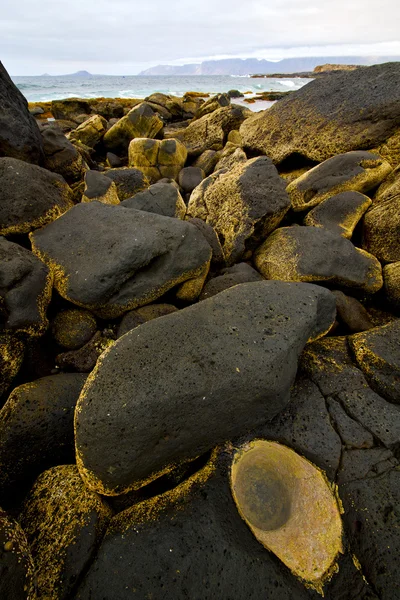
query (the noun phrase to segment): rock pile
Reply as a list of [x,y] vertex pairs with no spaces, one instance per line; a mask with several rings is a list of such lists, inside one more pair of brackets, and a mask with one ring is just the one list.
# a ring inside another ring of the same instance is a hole
[[0,155],[0,597],[15,600],[126,600],[133,598],[313,600],[323,595],[330,600],[395,600],[400,597],[400,575],[397,564],[400,547],[400,152],[400,64],[392,63],[319,78],[257,116],[232,102],[234,92],[205,99],[194,92],[179,98],[156,93],[141,101],[67,99],[30,111],[2,67]]

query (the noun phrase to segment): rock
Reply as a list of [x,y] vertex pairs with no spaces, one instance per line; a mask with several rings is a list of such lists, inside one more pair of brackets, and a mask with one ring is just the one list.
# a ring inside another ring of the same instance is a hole
[[71,133],[69,137],[72,140],[76,140],[93,149],[101,140],[107,130],[107,122],[105,118],[99,115],[93,115],[82,123],[73,131]]
[[394,466],[388,463],[383,473],[377,473],[375,468],[366,476],[362,476],[360,461],[362,455],[370,456],[374,461],[375,453],[373,449],[346,452],[350,464],[346,464],[344,474],[350,469],[357,475],[338,486],[344,509],[344,519],[346,523],[352,549],[360,564],[364,576],[381,600],[392,600],[398,596],[400,588],[400,575],[398,567],[398,555],[400,551],[399,534],[400,511],[400,470],[398,464]]
[[77,399],[86,380],[86,376],[78,374],[60,374],[42,378],[19,386],[14,389],[0,412],[0,486],[2,503],[10,505],[10,498],[17,490],[27,491],[37,475],[45,469],[57,464],[74,461],[74,430],[73,425],[74,411]]
[[82,575],[90,564],[111,516],[111,511],[100,497],[86,489],[74,464],[53,467],[40,475],[26,500],[21,517],[21,522],[25,530],[35,562],[37,579],[38,596],[52,600],[64,599],[75,596],[74,591]]
[[396,262],[400,261],[400,195],[387,200],[383,200],[377,204],[372,206],[365,216],[363,224],[363,247],[369,252],[373,253],[379,260],[387,262]]
[[213,227],[219,236],[227,263],[231,265],[240,260],[250,243],[255,244],[266,236],[277,227],[289,208],[290,202],[285,189],[285,185],[271,161],[266,157],[259,157],[233,167],[228,173],[219,172],[207,178],[192,192],[188,206],[188,216],[201,218]]
[[163,123],[150,106],[143,102],[129,111],[127,115],[123,117],[105,133],[103,140],[104,146],[109,150],[116,153],[126,155],[130,141],[135,138],[155,138],[162,128]]
[[87,166],[81,154],[75,147],[58,128],[48,127],[42,131],[43,148],[45,154],[44,163],[44,167],[49,170],[59,174],[70,184],[81,180],[87,167]]
[[28,250],[15,243],[10,242],[0,236],[0,309],[4,314],[4,329],[15,332],[24,333],[28,335],[42,335],[48,326],[46,311],[51,299],[52,291],[52,276],[46,266]]
[[237,98],[244,97],[244,94],[237,90],[229,90],[227,93],[228,97],[232,99],[233,98]]
[[[108,120],[114,118],[120,118],[124,116],[124,107],[120,99],[107,98],[101,99],[98,98],[89,100],[90,112],[103,117]],[[133,100],[133,103],[131,107],[136,103],[140,104],[141,100]]]
[[31,554],[25,534],[18,523],[0,508],[0,598],[7,600],[24,600],[36,597],[36,586],[35,569]]
[[106,156],[106,160],[107,164],[110,168],[117,168],[122,166],[122,162],[120,158],[115,154],[111,152],[107,152]]
[[332,292],[336,298],[336,304],[337,314],[339,318],[347,327],[351,333],[356,333],[368,330],[374,327],[374,323],[372,321],[370,316],[364,307],[357,299],[350,296],[346,296],[343,292],[336,290]]
[[19,371],[23,361],[25,347],[23,343],[14,336],[7,333],[0,333],[0,370],[1,374],[0,385],[0,398],[8,389],[12,381]]
[[[186,128],[169,134],[168,137],[176,138],[186,146],[188,152],[188,156],[195,157],[200,155],[207,150],[219,150],[223,148],[228,133],[233,129],[238,129],[241,123],[253,113],[248,109],[234,105],[220,108],[211,113],[205,115],[199,119],[193,122]],[[197,164],[194,166],[202,166]]]
[[366,332],[355,334],[349,337],[349,344],[359,367],[363,372],[371,387],[379,394],[385,398],[390,402],[400,404],[400,389],[399,385],[400,377],[400,319],[393,320],[393,322],[381,327],[377,327]]
[[400,191],[400,164],[384,179],[376,191],[374,197],[374,205],[380,202],[391,199],[399,195]]
[[194,121],[206,115],[211,113],[220,108],[230,106],[230,95],[223,93],[222,94],[218,94],[208,99],[199,107],[194,116]]
[[111,347],[114,342],[115,341],[97,331],[96,334],[83,346],[76,350],[72,350],[56,355],[56,364],[62,369],[69,372],[88,373],[93,370],[100,355],[107,349]]
[[119,206],[109,206],[96,201],[75,206],[52,224],[34,233],[31,238],[33,250],[50,268],[55,274],[54,284],[58,292],[66,299],[95,313],[103,318],[114,318],[129,310],[153,301],[175,286],[201,276],[206,276],[212,251],[204,238],[192,225],[183,221]]
[[183,117],[183,112],[182,99],[174,96],[167,95],[162,93],[157,92],[144,99],[149,105],[150,103],[154,110],[162,110],[170,114],[169,118],[173,117],[178,119]]
[[80,348],[91,339],[96,332],[97,328],[96,318],[88,311],[80,309],[67,309],[58,313],[52,322],[51,328],[53,337],[57,344],[68,350],[75,350]]
[[171,469],[172,465],[197,457],[215,445],[261,425],[274,416],[287,404],[290,385],[294,378],[299,354],[307,339],[321,336],[332,324],[335,303],[329,291],[309,285],[274,282],[258,282],[236,286],[198,304],[144,324],[123,336],[98,362],[90,383],[78,403],[76,421],[76,443],[79,469],[87,485],[108,495],[117,495],[140,487]]
[[293,226],[276,229],[257,250],[254,257],[256,267],[266,279],[277,279],[285,281],[329,281],[330,284],[339,285],[355,289],[361,289],[369,293],[375,293],[382,287],[383,283],[380,263],[374,256],[356,247],[347,239],[320,228],[312,227]]
[[180,186],[185,193],[191,193],[196,186],[200,184],[205,177],[204,171],[201,168],[192,166],[183,168],[179,173],[178,180]]
[[237,146],[241,146],[242,144],[242,138],[240,133],[239,130],[231,130],[228,135],[227,138],[227,142],[231,142]]
[[247,161],[247,157],[244,151],[240,148],[228,141],[224,149],[221,153],[221,157],[215,167],[215,171],[222,169],[230,169],[239,163],[243,163]]
[[44,110],[41,106],[35,106],[31,108],[28,108],[30,114],[35,117],[40,115],[44,114],[45,111]]
[[390,264],[386,265],[383,270],[384,284],[385,292],[389,301],[396,307],[400,307],[400,262]]
[[131,507],[113,518],[94,561],[76,595],[76,600],[88,600],[98,598],[129,600],[133,597],[144,598],[213,598],[243,600],[251,598],[264,598],[270,600],[316,600],[317,596],[300,582],[256,540],[240,516],[231,494],[228,475],[232,461],[232,449],[223,450],[214,454],[206,465],[174,489]]
[[114,168],[105,171],[104,174],[111,179],[116,184],[118,196],[121,202],[148,188],[150,184],[148,180],[140,170],[132,168]]
[[327,402],[330,418],[332,419],[335,429],[338,433],[343,444],[348,449],[359,449],[372,448],[374,445],[374,439],[372,434],[355,420],[348,415],[343,408],[339,401],[333,398],[328,398]]
[[341,440],[332,425],[329,413],[323,396],[316,385],[307,379],[299,379],[291,391],[291,398],[289,404],[270,422],[257,431],[257,436],[276,441],[289,446],[324,470],[330,480],[334,481],[339,466],[341,455]]
[[200,295],[199,300],[203,300],[241,283],[248,283],[258,281],[263,281],[264,279],[256,270],[246,263],[239,263],[230,268],[223,269],[221,275],[220,275],[209,280],[205,285]]
[[120,337],[132,329],[146,322],[172,313],[178,310],[175,306],[168,304],[150,304],[128,312],[123,317],[119,326],[117,334],[118,334],[118,338]]
[[56,120],[74,120],[78,115],[85,114],[90,115],[90,106],[89,101],[84,99],[78,98],[66,98],[68,99],[56,100],[51,101],[51,112]]
[[199,168],[203,170],[206,176],[210,175],[214,170],[215,166],[217,163],[219,158],[219,154],[214,150],[205,150],[201,155],[197,157],[195,161],[193,162],[193,166]]
[[186,161],[187,155],[187,151],[184,145],[178,141],[173,139],[163,140],[155,140],[142,138],[132,139],[129,145],[129,166],[139,169],[153,183],[164,177],[177,179],[180,171],[183,167]]
[[276,164],[291,156],[298,155],[319,162],[338,154],[354,150],[376,149],[395,133],[400,125],[399,99],[400,95],[400,64],[392,62],[350,72],[318,78],[277,103],[269,109],[256,114],[242,125],[240,131],[243,137],[244,148],[256,152],[267,154]]
[[123,201],[121,205],[127,208],[134,208],[134,209],[176,218],[184,219],[186,212],[186,206],[178,189],[173,185],[169,183],[163,183],[159,182],[152,185],[144,191],[138,193],[134,196]]
[[292,202],[292,206],[295,211],[300,211],[310,208],[331,197],[342,192],[356,191],[364,193],[376,187],[391,172],[392,166],[378,155],[363,151],[355,151],[335,156],[314,167],[293,181],[286,187]]
[[338,555],[344,552],[342,541],[343,530],[338,499],[335,494],[335,489],[330,486],[323,471],[287,447],[275,442],[257,439],[239,448],[235,455],[231,471],[231,486],[233,496],[242,517],[258,541],[270,551],[277,555],[287,567],[309,587],[324,595],[323,587],[335,571]]
[[82,203],[97,201],[109,205],[118,205],[120,203],[117,191],[117,187],[113,180],[106,176],[102,173],[94,170],[90,170],[85,173],[85,184],[84,193],[82,197]]
[[304,219],[303,223],[308,226],[321,227],[338,234],[350,240],[357,224],[372,203],[371,199],[363,194],[355,191],[347,191],[335,195],[328,198],[320,203],[314,208],[310,210]]
[[36,164],[42,163],[43,155],[42,142],[39,129],[33,116],[29,113],[27,101],[10,78],[2,63],[0,61],[0,103],[1,107],[0,122],[0,157],[7,156],[24,161]]
[[41,227],[52,221],[62,214],[72,206],[72,191],[61,176],[35,165],[32,165],[14,158],[0,158],[0,178],[1,182],[0,195],[0,235],[5,235],[26,233],[36,228]]
[[197,218],[187,218],[188,222],[194,225],[202,234],[209,244],[212,250],[212,255],[211,264],[215,267],[220,267],[225,265],[225,259],[222,247],[218,236],[213,227],[201,219]]

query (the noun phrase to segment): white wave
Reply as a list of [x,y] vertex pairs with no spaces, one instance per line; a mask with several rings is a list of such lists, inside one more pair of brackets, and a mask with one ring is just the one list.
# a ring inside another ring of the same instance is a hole
[[276,82],[284,86],[293,88],[296,87],[296,83],[290,80],[279,80]]

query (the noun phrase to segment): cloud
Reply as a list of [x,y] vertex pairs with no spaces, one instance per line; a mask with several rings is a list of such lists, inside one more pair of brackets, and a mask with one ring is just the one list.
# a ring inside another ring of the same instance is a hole
[[196,3],[191,0],[153,0],[149,2],[126,0],[70,0],[60,3],[53,0],[42,0],[39,4],[33,0],[5,1],[0,28],[0,55],[7,68],[14,74],[40,73],[44,71],[62,73],[80,69],[109,73],[133,72],[157,63],[173,63],[189,56],[194,61],[215,55],[271,58],[280,52],[283,58],[289,48],[292,56],[300,56],[298,48],[330,47],[343,48],[350,45],[361,53],[361,45],[391,44],[399,50],[399,36],[400,6],[397,0],[383,0],[379,3],[366,4],[364,0],[310,0],[306,3],[302,0],[202,0]]

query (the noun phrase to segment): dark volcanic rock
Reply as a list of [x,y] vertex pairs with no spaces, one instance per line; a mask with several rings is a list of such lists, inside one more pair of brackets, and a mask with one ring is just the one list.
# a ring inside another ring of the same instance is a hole
[[254,151],[267,154],[276,164],[294,154],[298,154],[319,162],[337,154],[354,150],[376,149],[398,131],[400,124],[400,62],[393,62],[317,79],[277,103],[268,110],[261,112],[245,121],[240,130],[243,138],[244,147]]
[[80,398],[76,416],[76,446],[81,473],[89,486],[112,496],[139,487],[170,469],[173,465],[200,455],[218,443],[261,425],[274,416],[287,404],[290,386],[296,373],[298,357],[307,339],[321,336],[331,326],[334,315],[334,298],[328,290],[310,285],[275,282],[258,282],[236,286],[198,304],[144,324],[123,336],[99,361],[84,394]]
[[59,345],[68,350],[75,350],[81,347],[91,339],[97,330],[97,325],[95,317],[88,311],[77,309],[70,309],[59,312],[53,320],[51,326],[53,338]]
[[121,204],[122,206],[170,217],[184,218],[186,211],[186,206],[178,189],[173,184],[160,182],[150,186],[149,188],[136,194],[131,198],[124,200]]
[[224,290],[239,284],[265,280],[264,279],[261,274],[246,263],[239,263],[231,267],[223,270],[220,275],[209,280],[205,285],[199,298],[201,300],[208,298]]
[[[109,206],[96,201],[77,205],[53,223],[31,235],[34,252],[54,271],[56,288],[63,297],[72,302],[105,317],[116,317],[133,308],[151,302],[175,286],[188,281],[191,286],[196,278],[206,276],[212,251],[204,238],[195,227],[183,221],[119,206]],[[200,293],[202,282],[191,290],[194,299]]]
[[109,178],[102,173],[94,170],[90,170],[85,173],[85,180],[84,178],[85,186],[82,198],[82,202],[91,202],[95,200],[110,205],[119,205],[120,203],[115,183]]
[[113,344],[113,340],[103,335],[99,332],[96,333],[85,345],[78,349],[62,353],[56,356],[56,362],[59,367],[66,371],[84,373],[89,373],[95,367],[98,357],[108,348]]
[[41,227],[55,219],[62,214],[72,206],[72,191],[61,176],[38,166],[29,164],[14,158],[0,158],[0,234],[4,235],[26,233],[36,228]]
[[42,131],[43,145],[45,155],[44,166],[48,170],[60,174],[70,184],[80,180],[82,177],[87,166],[82,156],[75,147],[66,137],[61,130],[55,127],[47,127]]
[[347,191],[332,196],[323,201],[310,211],[304,219],[304,225],[319,227],[323,227],[348,239],[351,239],[355,227],[366,211],[372,203],[371,199],[360,192],[352,191]]
[[140,170],[133,168],[125,168],[115,168],[105,171],[104,174],[111,179],[116,184],[118,196],[121,201],[131,197],[149,187],[149,182],[142,172]]
[[15,332],[22,332],[32,335],[41,335],[49,325],[46,316],[46,310],[51,298],[52,286],[52,276],[48,268],[35,256],[28,250],[0,236],[0,311],[4,313],[4,327]]
[[0,383],[0,397],[6,392],[12,381],[17,374],[22,364],[23,360],[25,347],[23,343],[14,336],[9,334],[0,332],[0,370],[1,374]]
[[75,597],[74,590],[83,572],[88,568],[110,518],[111,510],[100,497],[85,487],[75,465],[64,465],[52,468],[40,475],[27,498],[20,518],[28,539],[35,562],[38,592],[38,597],[54,600],[65,600]]
[[0,115],[0,157],[7,156],[32,163],[37,164],[42,162],[43,158],[42,142],[39,129],[33,116],[29,113],[27,101],[12,81],[9,76],[2,63],[0,61],[0,104],[1,108]]
[[256,251],[254,261],[257,268],[267,279],[277,279],[287,281],[329,281],[329,283],[363,290],[369,293],[374,293],[382,287],[383,283],[381,266],[378,260],[372,255],[356,247],[348,240],[338,235],[321,228],[313,227],[294,226],[276,229]]
[[200,184],[205,177],[205,173],[201,168],[197,167],[190,166],[184,168],[180,171],[178,180],[181,187],[185,193],[191,193],[196,186]]
[[31,383],[24,384],[14,389],[0,413],[0,478],[1,502],[9,504],[9,495],[15,491],[20,483],[25,491],[39,473],[50,466],[74,460],[73,443],[74,438],[73,423],[75,404],[86,379],[86,375],[74,374],[60,374],[39,379]]
[[68,99],[56,100],[51,101],[51,111],[55,119],[66,120],[73,119],[80,115],[85,114],[89,115],[90,109],[89,101],[79,98],[66,98]]
[[369,314],[362,304],[357,299],[350,296],[346,296],[343,292],[334,289],[333,293],[336,298],[336,305],[338,317],[347,327],[351,333],[356,333],[368,330],[374,327],[374,325]]
[[117,334],[120,337],[132,329],[146,322],[172,313],[178,310],[175,306],[168,304],[150,304],[128,312],[123,317],[119,326]]
[[36,590],[34,568],[33,561],[25,534],[17,522],[12,519],[0,508],[0,598],[6,600],[24,600],[36,597],[35,590]]

